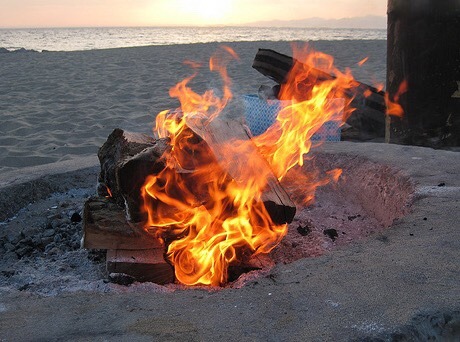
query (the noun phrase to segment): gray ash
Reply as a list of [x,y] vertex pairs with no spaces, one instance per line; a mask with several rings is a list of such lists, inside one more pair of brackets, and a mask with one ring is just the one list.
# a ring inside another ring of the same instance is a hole
[[88,251],[80,248],[82,233],[81,211],[84,200],[93,193],[94,189],[89,189],[75,189],[66,193],[54,194],[48,199],[29,204],[15,215],[0,224],[0,286],[8,286],[20,291],[29,291],[38,292],[46,295],[53,294],[65,283],[74,282],[73,287],[84,281],[95,281],[103,278],[106,258],[96,251]]

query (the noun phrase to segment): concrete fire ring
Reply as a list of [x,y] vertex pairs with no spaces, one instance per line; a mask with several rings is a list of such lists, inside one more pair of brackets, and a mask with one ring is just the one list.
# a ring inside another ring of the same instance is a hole
[[[355,156],[399,170],[415,184],[414,198],[410,212],[382,233],[357,242],[319,257],[302,259],[287,265],[278,264],[267,276],[258,278],[241,288],[210,291],[204,289],[149,292],[145,291],[120,293],[80,292],[48,297],[43,297],[25,292],[11,292],[0,288],[0,341],[56,340],[127,341],[174,340],[201,341],[309,341],[388,340],[409,341],[434,339],[451,341],[460,339],[460,153],[417,147],[370,143],[339,142],[322,145],[318,150],[325,154]],[[75,161],[22,170],[0,176],[1,214],[13,212],[29,201],[37,200],[53,191],[94,181],[98,169],[96,158]],[[20,189],[34,189],[26,193]]]

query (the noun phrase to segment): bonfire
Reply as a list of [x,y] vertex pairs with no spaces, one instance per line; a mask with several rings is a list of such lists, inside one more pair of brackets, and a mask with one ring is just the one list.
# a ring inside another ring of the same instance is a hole
[[[331,56],[306,48],[295,48],[293,63],[279,91],[278,100],[282,104],[273,124],[261,134],[254,137],[244,123],[224,121],[220,118],[232,98],[232,84],[226,68],[229,63],[239,58],[233,49],[223,46],[209,60],[210,70],[219,74],[223,85],[219,96],[212,89],[198,95],[189,85],[197,73],[182,81],[170,90],[170,96],[179,100],[181,108],[163,111],[157,115],[153,138],[115,130],[98,153],[101,161],[100,193],[125,209],[126,217],[118,219],[130,230],[123,238],[119,236],[110,244],[103,242],[93,243],[100,232],[92,233],[92,229],[99,229],[95,212],[100,205],[86,204],[85,246],[89,248],[104,248],[117,251],[110,265],[112,271],[128,273],[135,267],[123,258],[123,250],[143,249],[162,251],[155,253],[155,261],[145,262],[155,266],[161,283],[175,281],[187,285],[222,285],[227,283],[231,266],[247,265],[259,255],[266,255],[276,247],[287,233],[287,226],[294,218],[296,207],[313,201],[316,188],[340,177],[341,169],[335,169],[314,177],[295,171],[302,165],[313,144],[312,137],[327,122],[335,122],[342,125],[353,110],[350,106],[355,89],[362,85],[354,79],[349,70],[341,71],[335,67]],[[294,193],[287,191],[295,181],[302,185],[302,191]],[[128,243],[122,243],[127,236],[137,241],[134,247]],[[144,252],[144,259],[152,258],[150,251],[147,257]],[[196,69],[199,64],[187,62]],[[116,217],[113,212],[106,216]]]

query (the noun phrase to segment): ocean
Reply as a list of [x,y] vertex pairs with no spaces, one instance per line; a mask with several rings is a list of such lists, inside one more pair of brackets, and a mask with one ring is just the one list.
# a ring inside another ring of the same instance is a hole
[[386,40],[386,29],[343,29],[321,28],[280,28],[244,27],[121,27],[119,28],[46,28],[24,29],[0,29],[0,47],[12,51],[22,49],[41,51],[73,51],[157,45],[168,45],[217,42],[270,41],[308,41],[331,40]]

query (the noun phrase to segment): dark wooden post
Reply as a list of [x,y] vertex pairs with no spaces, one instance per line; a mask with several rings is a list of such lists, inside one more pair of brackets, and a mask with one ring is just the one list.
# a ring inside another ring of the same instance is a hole
[[458,84],[460,80],[460,0],[388,0],[387,63],[387,91],[391,99],[394,97],[402,81],[407,80],[408,91],[400,97],[400,102],[405,112],[402,118],[388,116],[386,122],[386,141],[394,143],[435,147],[454,146],[460,146],[460,98],[458,92]]

